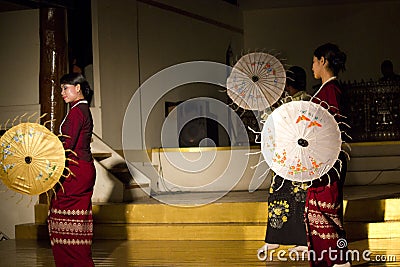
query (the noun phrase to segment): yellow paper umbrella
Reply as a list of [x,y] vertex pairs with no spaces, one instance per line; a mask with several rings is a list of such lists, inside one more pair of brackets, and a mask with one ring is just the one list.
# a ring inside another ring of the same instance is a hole
[[55,135],[44,126],[37,123],[26,122],[14,126],[4,133],[0,140],[0,178],[7,187],[17,192],[29,195],[37,195],[45,192],[51,189],[59,180],[63,173],[65,165],[65,152],[62,143],[56,135]]

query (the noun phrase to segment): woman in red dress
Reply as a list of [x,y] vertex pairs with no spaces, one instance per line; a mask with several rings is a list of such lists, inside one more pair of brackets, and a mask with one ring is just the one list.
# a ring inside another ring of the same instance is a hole
[[[350,266],[350,260],[348,256],[347,242],[343,225],[343,189],[347,168],[347,163],[345,154],[341,152],[338,160],[334,166],[329,172],[318,180],[314,181],[312,185],[307,192],[305,212],[305,221],[306,227],[310,261],[310,267],[321,266],[327,267],[334,266]],[[336,45],[328,43],[317,48],[314,53],[312,68],[314,74],[314,78],[321,79],[322,84],[312,99],[312,101],[324,105],[329,104],[329,111],[333,114],[339,114],[340,110],[341,89],[337,77],[338,73],[345,70],[346,55]]]
[[54,258],[56,266],[86,266],[84,267],[94,266],[92,258],[91,248],[93,232],[92,205],[91,201],[95,180],[96,173],[90,147],[93,127],[93,121],[89,107],[89,103],[92,93],[88,83],[82,74],[75,73],[71,73],[63,76],[60,81],[61,85],[61,93],[64,101],[70,105],[70,109],[60,126],[60,133],[64,136],[62,140],[67,157],[72,160],[67,160],[66,165],[69,170],[66,177],[62,182],[62,187],[57,190],[56,195],[52,198],[49,211],[48,224],[50,239]]

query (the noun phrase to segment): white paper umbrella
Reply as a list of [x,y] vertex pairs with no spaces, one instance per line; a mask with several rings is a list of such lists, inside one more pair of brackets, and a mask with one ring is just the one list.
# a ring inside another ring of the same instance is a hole
[[282,105],[273,111],[267,119],[263,127],[261,135],[261,147],[262,153],[269,167],[278,175],[289,180],[301,182],[306,182],[314,180],[321,177],[331,169],[338,158],[341,148],[341,133],[338,124],[333,116],[322,106],[309,101],[294,101]]
[[257,110],[262,111],[274,104],[279,99],[283,92],[286,80],[286,73],[284,68],[280,61],[273,56],[266,53],[257,52],[243,55],[234,66],[227,80],[227,92],[229,97],[240,107],[247,110]]

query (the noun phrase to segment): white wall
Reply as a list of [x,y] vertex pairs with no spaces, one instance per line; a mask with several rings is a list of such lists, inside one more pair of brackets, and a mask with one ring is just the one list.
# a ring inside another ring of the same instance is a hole
[[[207,60],[225,63],[225,51],[231,41],[234,50],[241,51],[243,37],[242,33],[227,28],[217,23],[242,29],[242,21],[239,9],[226,3],[217,3],[210,0],[198,2],[186,1],[160,1],[161,7],[138,1],[125,1],[93,0],[97,8],[98,36],[98,64],[99,72],[101,89],[102,126],[102,136],[106,143],[118,150],[122,149],[121,132],[124,112],[132,96],[143,82],[151,76],[165,68],[183,62],[201,60]],[[198,96],[208,96],[226,100],[226,94],[220,93],[220,88],[216,86],[210,86],[188,85],[174,90],[164,98],[154,107],[151,118],[147,121],[146,136],[146,141],[148,148],[159,147],[161,126],[164,119],[164,101],[175,102]],[[141,99],[146,103],[147,99]],[[140,138],[139,135],[132,138]]]
[[[235,49],[240,51],[242,44],[242,34],[220,26],[167,10],[140,3],[139,8],[139,40],[141,76],[142,81],[166,67],[176,64],[189,61],[212,61],[225,63],[226,51],[230,42]],[[206,96],[221,100],[223,102],[227,102],[227,94],[219,91],[226,88],[200,83],[194,83],[176,88],[160,100],[154,108],[151,116],[147,123],[145,139],[147,148],[161,147],[160,137],[161,127],[164,120],[164,101],[176,102],[196,97]],[[230,25],[241,28],[241,16],[238,9],[226,4],[220,6],[215,5],[215,1],[203,1],[200,6],[188,5],[174,5],[176,1],[170,1],[171,6],[202,16]]]
[[130,98],[138,86],[138,65],[137,50],[136,1],[126,0],[115,1],[107,0],[92,0],[92,14],[98,17],[91,20],[95,22],[93,29],[98,31],[92,34],[97,37],[93,39],[94,57],[94,91],[101,94],[101,117],[102,129],[101,134],[104,140],[115,149],[121,148],[121,129],[124,113]]
[[0,231],[6,235],[9,239],[15,239],[15,225],[30,223],[34,223],[34,204],[37,204],[38,200],[38,196],[29,196],[20,194],[13,191],[9,189],[6,189],[4,185],[1,185],[0,202],[1,200],[0,209]]
[[[2,66],[0,73],[1,86],[0,91],[0,124],[4,124],[8,119],[12,119],[25,113],[32,114],[36,112],[40,113],[39,96],[39,56],[40,52],[39,33],[39,14],[38,10],[25,10],[21,11],[5,12],[0,13],[0,38],[1,42],[0,59]],[[2,184],[0,187],[0,231],[10,238],[15,238],[15,225],[23,223],[34,223],[34,205],[37,201],[37,197],[30,197],[15,193],[7,188]]]
[[248,11],[244,11],[245,48],[249,50],[260,48],[269,49],[276,49],[283,53],[283,57],[287,59],[286,63],[292,65],[299,65],[306,69],[308,77],[308,88],[318,83],[312,78],[311,63],[314,50],[320,45],[327,42],[337,43],[348,55],[347,70],[340,78],[345,81],[377,79],[381,76],[380,65],[383,60],[388,58],[392,60],[395,66],[395,71],[400,74],[400,22],[398,18],[400,11],[400,1],[375,1],[375,2],[355,4],[326,5],[314,7],[278,8]]
[[[259,148],[237,147],[233,149],[219,148],[203,148],[202,150],[194,148],[186,149],[169,149],[153,150],[153,163],[159,171],[158,180],[151,185],[154,192],[200,192],[204,191],[209,192],[249,191],[251,192],[258,189],[267,189],[270,185],[273,173],[265,162],[260,164],[256,169],[255,167],[258,163],[263,160]],[[254,154],[248,155],[249,152]]]
[[4,123],[8,119],[12,119],[18,115],[22,115],[26,112],[30,114],[36,112],[40,112],[39,99],[39,62],[40,52],[39,29],[39,14],[38,10],[24,10],[22,11],[4,12],[0,13],[0,38],[1,42],[0,57],[0,61],[2,65],[0,73],[1,86],[0,91],[0,124]]

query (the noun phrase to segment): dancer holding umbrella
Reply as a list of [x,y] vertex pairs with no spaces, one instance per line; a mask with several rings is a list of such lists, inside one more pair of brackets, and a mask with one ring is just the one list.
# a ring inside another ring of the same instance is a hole
[[90,145],[93,127],[93,122],[89,106],[92,91],[83,75],[78,73],[71,73],[63,76],[60,81],[61,85],[61,94],[65,102],[70,104],[70,110],[60,126],[60,133],[66,137],[62,139],[65,150],[71,152],[67,154],[69,158],[73,160],[67,162],[68,167],[71,172],[62,183],[62,187],[56,193],[51,202],[49,211],[48,224],[51,243],[56,266],[94,266],[91,250],[93,231],[92,206],[91,198],[93,193],[96,172],[91,152]]
[[[347,243],[343,226],[343,187],[347,164],[345,154],[341,151],[342,138],[338,120],[340,116],[340,86],[336,79],[338,72],[344,69],[346,57],[344,53],[340,51],[336,45],[326,44],[316,49],[313,61],[313,67],[314,77],[322,80],[322,86],[312,98],[311,101],[293,101],[282,105],[276,109],[268,116],[261,133],[261,149],[266,162],[276,175],[301,184],[307,184],[308,188],[305,205],[305,220],[310,266],[350,266],[347,253]],[[289,210],[285,202],[280,201],[275,209],[271,209],[268,219],[277,222],[286,220]]]
[[[347,254],[347,244],[345,232],[343,226],[343,189],[347,168],[347,160],[345,154],[341,151],[338,157],[339,159],[326,175],[322,176],[321,179],[314,181],[307,192],[305,218],[309,250],[316,254],[310,259],[310,266],[333,266],[337,267],[342,266],[351,266]],[[329,111],[337,118],[340,113],[341,91],[339,82],[337,80],[338,73],[345,70],[346,54],[339,49],[335,44],[328,43],[318,47],[314,52],[312,68],[314,74],[314,78],[321,80],[322,84],[318,91],[314,95],[311,101],[324,105],[329,105]]]

